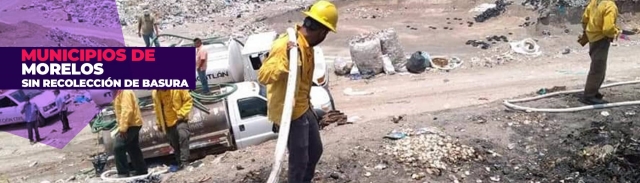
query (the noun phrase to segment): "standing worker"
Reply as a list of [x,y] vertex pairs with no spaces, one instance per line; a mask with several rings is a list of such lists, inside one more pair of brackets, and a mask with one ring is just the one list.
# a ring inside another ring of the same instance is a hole
[[197,38],[194,39],[194,44],[196,48],[196,59],[197,73],[203,89],[204,94],[209,94],[210,92],[208,84],[208,80],[206,72],[207,68],[208,53],[206,49],[203,49],[202,43],[201,39]]
[[288,183],[295,183],[309,182],[313,179],[316,166],[323,152],[322,142],[320,136],[318,122],[310,104],[310,90],[312,83],[314,68],[314,52],[313,47],[324,41],[329,31],[336,32],[338,13],[335,5],[328,1],[321,0],[312,5],[308,11],[303,13],[307,16],[301,26],[296,24],[297,36],[297,43],[291,43],[286,35],[279,37],[273,44],[269,56],[265,59],[264,64],[260,69],[258,75],[259,82],[267,86],[268,116],[269,120],[279,126],[283,110],[289,65],[288,50],[297,47],[300,58],[298,62],[299,71],[297,81],[294,105],[287,147],[289,151]]
[[188,162],[190,153],[189,150],[189,141],[190,133],[188,123],[188,118],[193,106],[193,100],[188,91],[189,90],[154,90],[152,94],[157,121],[157,129],[162,131],[168,139],[171,147],[173,148],[176,160],[176,164],[172,165],[169,170],[171,172],[175,172],[183,168]]
[[616,24],[618,13],[618,8],[613,0],[591,0],[584,12],[582,17],[583,33],[577,41],[583,46],[589,43],[589,53],[591,60],[590,68],[588,74],[583,96],[580,100],[583,103],[590,105],[607,103],[607,101],[603,100],[603,96],[599,91],[600,88],[605,78],[608,54],[611,43],[620,33],[620,29],[616,28]]
[[[25,100],[26,102],[21,111],[26,122],[28,133],[28,137],[30,141],[31,145],[32,145],[41,140],[38,128],[38,118],[40,114],[38,112],[38,108],[36,104],[31,102],[30,101],[31,97],[27,95],[26,97],[25,95]],[[35,133],[35,141],[33,138],[33,133]]]
[[155,18],[154,17],[150,15],[150,11],[145,9],[143,13],[144,15],[138,19],[138,36],[143,38],[144,41],[146,45],[146,47],[150,47],[151,45],[152,40],[155,47],[160,47],[159,40],[155,38],[159,33],[158,23],[157,23]]
[[129,167],[129,162],[127,158],[127,153],[131,161],[132,167],[135,171],[134,176],[140,175],[144,175],[148,173],[148,168],[145,162],[139,143],[139,132],[143,124],[140,108],[136,97],[133,91],[129,90],[113,90],[114,96],[113,104],[117,122],[117,127],[118,133],[115,139],[114,146],[114,153],[118,177],[129,177],[132,173]]
[[64,133],[72,129],[70,128],[69,124],[68,115],[68,108],[65,101],[64,97],[60,95],[60,90],[56,89],[55,91],[54,89],[54,95],[56,96],[55,103],[57,107],[60,111],[60,113],[59,113],[63,128],[62,131],[62,133]]

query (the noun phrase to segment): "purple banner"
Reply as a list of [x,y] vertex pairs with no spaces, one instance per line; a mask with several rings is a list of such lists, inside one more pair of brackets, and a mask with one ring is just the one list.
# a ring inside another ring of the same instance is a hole
[[196,80],[195,65],[195,47],[160,47],[150,48],[128,47],[84,47],[72,48],[50,47],[31,47],[27,48],[13,47],[0,47],[0,52],[3,56],[3,61],[6,71],[0,72],[0,76],[4,81],[0,83],[0,89],[195,89]]

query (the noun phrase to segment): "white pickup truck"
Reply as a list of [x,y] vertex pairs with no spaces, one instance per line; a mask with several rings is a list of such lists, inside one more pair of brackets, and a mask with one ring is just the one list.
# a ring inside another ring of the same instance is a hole
[[[52,117],[60,112],[55,103],[55,96],[52,91],[48,90],[27,89],[22,89],[18,90],[8,90],[0,91],[0,126],[5,125],[25,122],[21,111],[26,101],[25,99],[26,95],[31,97],[31,102],[35,103],[38,107],[40,122],[39,126],[44,126],[46,123],[46,119]],[[72,99],[67,91],[61,91],[60,95],[64,96],[66,103],[70,103]]]
[[[232,93],[220,101],[204,104],[209,110],[205,112],[194,107],[189,118],[189,128],[191,132],[190,149],[198,149],[212,147],[221,147],[227,149],[238,149],[262,143],[269,140],[277,138],[277,134],[273,132],[274,126],[267,118],[267,103],[265,87],[255,82],[242,82],[233,84],[238,88]],[[154,128],[156,124],[156,115],[152,107],[148,106],[141,109],[144,124],[140,134],[140,144],[145,158],[150,158],[164,156],[171,154],[173,149],[169,145],[163,134]],[[311,101],[314,110],[320,118],[325,112],[333,110],[333,105],[328,92],[320,86],[313,86],[311,92]],[[110,90],[91,90],[92,98],[97,105],[102,106],[110,104],[110,99],[105,99],[105,96],[110,96]],[[102,131],[100,142],[104,143],[105,150],[108,154],[112,154],[112,137],[110,131]],[[116,118],[110,109],[105,109],[100,113],[102,120],[108,120]],[[222,90],[229,90],[228,86]]]

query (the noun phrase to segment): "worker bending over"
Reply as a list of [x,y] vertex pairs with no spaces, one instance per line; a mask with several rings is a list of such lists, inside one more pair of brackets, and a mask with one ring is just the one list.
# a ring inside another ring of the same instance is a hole
[[[114,144],[114,153],[118,177],[127,177],[132,174],[135,176],[140,175],[144,175],[148,173],[148,169],[143,156],[139,143],[139,133],[143,124],[140,108],[136,97],[133,91],[129,90],[113,90],[114,96],[113,105],[118,127],[117,128],[118,132]],[[127,157],[128,153],[134,173],[130,172],[129,163]]]
[[68,108],[65,100],[63,96],[60,95],[60,90],[56,89],[55,91],[54,89],[54,95],[56,96],[55,103],[57,107],[60,111],[59,115],[62,123],[62,133],[64,133],[72,129],[70,128],[69,124],[68,115]]
[[310,90],[312,83],[314,68],[314,52],[313,47],[324,41],[329,31],[335,32],[338,19],[338,13],[335,5],[327,1],[319,1],[310,7],[309,11],[305,12],[306,17],[301,26],[296,24],[297,36],[297,43],[289,43],[287,35],[280,36],[273,44],[269,56],[265,59],[264,64],[260,69],[258,75],[259,82],[267,86],[268,116],[269,120],[279,125],[283,111],[289,64],[288,50],[297,46],[299,53],[298,68],[298,77],[296,85],[293,113],[287,147],[289,151],[288,183],[295,183],[309,182],[313,179],[316,166],[322,154],[323,149],[319,131],[318,121],[310,106]]
[[589,105],[608,103],[603,99],[603,95],[599,92],[599,90],[605,78],[608,54],[611,43],[620,33],[620,29],[616,28],[616,21],[618,14],[618,8],[613,0],[591,0],[583,13],[582,22],[584,31],[579,40],[579,43],[584,46],[589,42],[589,53],[591,60],[590,67],[583,95],[580,101]]
[[183,168],[188,162],[190,153],[189,150],[189,141],[190,133],[188,123],[188,118],[193,106],[193,100],[188,90],[154,90],[152,94],[157,121],[157,129],[162,131],[168,139],[171,147],[173,148],[177,164],[171,165],[170,170],[171,172],[175,172]]

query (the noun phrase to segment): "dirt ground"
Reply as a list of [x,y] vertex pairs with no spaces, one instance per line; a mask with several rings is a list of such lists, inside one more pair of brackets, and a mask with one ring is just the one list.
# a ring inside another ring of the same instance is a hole
[[[535,13],[522,7],[517,0],[500,16],[470,27],[466,23],[477,13],[468,13],[469,9],[487,1],[465,1],[447,0],[431,1],[409,0],[383,1],[336,1],[341,12],[338,33],[329,35],[322,47],[329,58],[349,57],[348,39],[358,34],[393,27],[398,33],[405,52],[426,51],[433,55],[447,55],[459,57],[466,62],[462,67],[448,72],[434,71],[417,74],[378,75],[372,79],[357,80],[331,75],[330,86],[337,108],[351,117],[359,117],[355,124],[329,127],[322,131],[324,153],[317,171],[317,182],[559,182],[637,182],[639,178],[637,159],[639,150],[637,146],[638,122],[640,109],[636,106],[568,113],[527,113],[507,110],[501,103],[503,99],[533,95],[541,88],[560,86],[577,89],[583,86],[589,64],[587,48],[575,44],[580,26],[568,25],[519,27],[528,16],[535,20]],[[87,158],[100,149],[95,135],[86,128],[71,144],[61,151],[39,146],[27,146],[14,136],[1,132],[2,146],[0,159],[12,164],[11,168],[0,169],[0,183],[4,179],[14,182],[31,182],[50,181],[87,182],[92,166]],[[477,160],[447,162],[449,169],[440,171],[439,175],[423,174],[433,172],[400,163],[394,155],[385,148],[410,139],[390,140],[382,138],[393,130],[426,128],[436,128],[462,144],[473,147]],[[217,155],[210,155],[200,160],[203,165],[166,176],[166,182],[265,182],[271,167],[275,142],[271,141],[261,145]],[[632,58],[638,56],[636,36],[630,36],[630,41],[623,40],[615,47],[610,48],[607,83],[640,79],[640,61]],[[535,38],[544,54],[535,58],[508,53],[508,43],[498,43],[486,50],[465,45],[469,39],[481,39],[495,35],[505,35],[511,40]],[[608,101],[639,100],[640,85],[629,85],[602,90]],[[280,31],[302,19],[297,10],[265,18],[263,22]],[[579,106],[575,96],[567,95],[525,104],[534,107],[556,107]],[[342,92],[348,88],[359,91],[370,91],[374,94],[363,96],[347,96]],[[126,31],[125,40],[128,45],[139,45],[140,40]],[[185,28],[176,28],[165,32],[183,32],[203,25],[190,25]],[[403,115],[405,119],[395,124],[390,118]],[[629,15],[623,15],[628,20],[638,20]],[[542,35],[542,31],[549,31],[552,36]],[[65,158],[58,164],[53,158]],[[567,54],[561,53],[566,49],[571,51]],[[445,25],[454,30],[444,30]],[[6,149],[21,149],[14,152]]]

